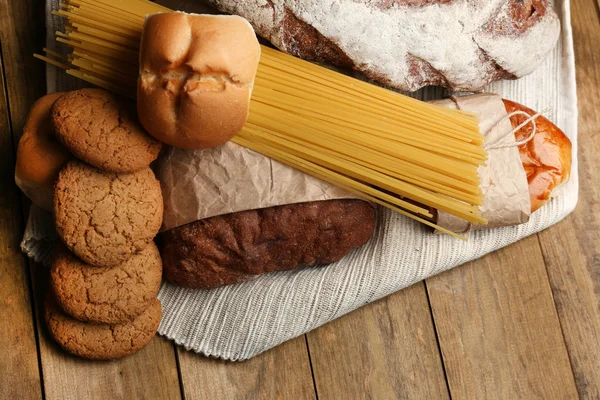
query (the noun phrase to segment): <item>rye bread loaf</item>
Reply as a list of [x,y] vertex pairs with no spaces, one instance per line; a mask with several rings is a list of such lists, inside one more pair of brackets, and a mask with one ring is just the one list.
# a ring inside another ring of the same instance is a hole
[[548,0],[284,0],[211,0],[221,11],[241,15],[249,20],[259,35],[269,40],[282,51],[306,59],[354,69],[374,80],[401,90],[414,91],[424,86],[435,85],[462,91],[478,91],[491,82],[503,79],[513,79],[529,74],[545,57],[557,42],[560,31],[560,22]]
[[193,222],[164,232],[159,238],[165,278],[181,286],[195,289],[216,287],[245,281],[256,275],[268,272],[295,269],[300,267],[332,263],[342,258],[352,250],[365,244],[372,236],[375,226],[375,212],[373,207],[365,201],[353,199],[344,199],[291,204],[217,216]]

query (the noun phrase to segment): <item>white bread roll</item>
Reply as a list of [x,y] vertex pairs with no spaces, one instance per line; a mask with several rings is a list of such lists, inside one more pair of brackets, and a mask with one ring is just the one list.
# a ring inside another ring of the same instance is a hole
[[252,88],[260,56],[260,46],[252,27],[244,18],[234,16],[197,15],[176,12],[150,15],[146,20],[141,42],[137,102],[139,118],[145,129],[154,137],[174,147],[192,149],[216,147],[230,140],[242,127],[247,119]]

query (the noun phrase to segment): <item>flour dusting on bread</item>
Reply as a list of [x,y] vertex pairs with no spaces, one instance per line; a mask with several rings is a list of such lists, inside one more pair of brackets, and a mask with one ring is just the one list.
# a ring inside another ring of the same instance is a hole
[[221,10],[243,16],[252,23],[258,34],[266,38],[283,51],[308,59],[351,67],[380,82],[404,90],[413,91],[427,85],[440,85],[456,90],[477,91],[492,81],[517,78],[530,73],[556,44],[560,31],[560,23],[548,0],[402,0],[396,1],[346,0],[258,0],[241,2],[232,0],[211,0]]

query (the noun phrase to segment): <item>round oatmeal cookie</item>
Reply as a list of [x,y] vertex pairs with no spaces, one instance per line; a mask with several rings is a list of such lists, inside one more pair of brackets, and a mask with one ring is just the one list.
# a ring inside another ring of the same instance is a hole
[[88,163],[101,169],[113,172],[132,172],[148,167],[157,157],[162,146],[161,142],[148,135],[138,121],[135,104],[110,92],[100,89],[82,89],[66,93],[55,101],[51,110],[51,119],[57,137],[75,156]]
[[132,321],[146,310],[152,303],[157,296],[162,276],[162,263],[159,252],[155,244],[151,242],[144,250],[135,254],[128,260],[114,267],[95,267],[85,263],[77,258],[62,245],[55,250],[50,277],[50,285],[58,303],[65,312],[74,318],[85,322],[114,324]]
[[160,228],[163,212],[163,203],[160,185],[152,171],[148,168],[133,173],[121,174],[105,172],[73,159],[60,172],[54,191],[53,208],[57,232],[64,244],[77,256],[88,264],[101,267],[115,266],[129,259],[133,254],[142,250],[150,243]]
[[148,344],[154,336],[159,325],[161,316],[161,303],[155,298],[149,308],[134,320],[123,324],[90,324],[72,318],[63,312],[52,295],[47,295],[45,306],[45,319],[50,334],[55,341],[69,353],[85,358],[99,360],[113,360],[129,355],[138,351]]

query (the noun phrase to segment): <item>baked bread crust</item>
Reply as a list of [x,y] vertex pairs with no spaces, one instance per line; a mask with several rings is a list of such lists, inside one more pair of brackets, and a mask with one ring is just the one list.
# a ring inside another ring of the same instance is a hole
[[198,15],[175,12],[151,15],[147,18],[141,40],[137,104],[140,121],[152,136],[174,147],[193,149],[219,146],[239,132],[247,119],[251,93],[260,55],[260,47],[252,27],[245,19],[235,16],[209,15]]
[[[569,179],[570,175],[572,159],[572,144],[566,135],[555,125],[545,117],[539,116],[536,120],[536,133],[533,139],[519,147],[520,157],[527,176],[531,203],[531,212],[533,213],[542,206],[554,195],[557,188]],[[506,110],[509,115],[515,111],[521,111],[534,116],[536,112],[518,103],[503,99]],[[533,124],[528,124],[514,133],[517,141],[523,140],[529,137],[533,129]],[[510,117],[513,128],[517,127],[527,119],[526,115],[516,114]]]
[[55,92],[39,98],[30,109],[17,150],[15,177],[16,183],[32,202],[45,210],[52,211],[53,188],[60,170],[72,156],[64,146],[55,138],[50,119],[50,111],[55,101],[65,93]]
[[560,23],[548,0],[275,0],[210,0],[222,11],[243,16],[250,21],[259,35],[269,40],[282,51],[310,60],[353,69],[378,82],[406,91],[414,91],[424,86],[435,85],[462,91],[479,91],[491,82],[502,79],[513,79],[529,74],[544,58],[555,45],[560,34]]
[[319,201],[285,205],[222,215],[201,220],[172,229],[161,234],[160,246],[166,278],[181,286],[191,288],[209,288],[242,282],[262,273],[294,269],[304,266],[332,263],[342,258],[353,249],[360,247],[370,239],[375,227],[375,210],[370,204],[361,199]]

